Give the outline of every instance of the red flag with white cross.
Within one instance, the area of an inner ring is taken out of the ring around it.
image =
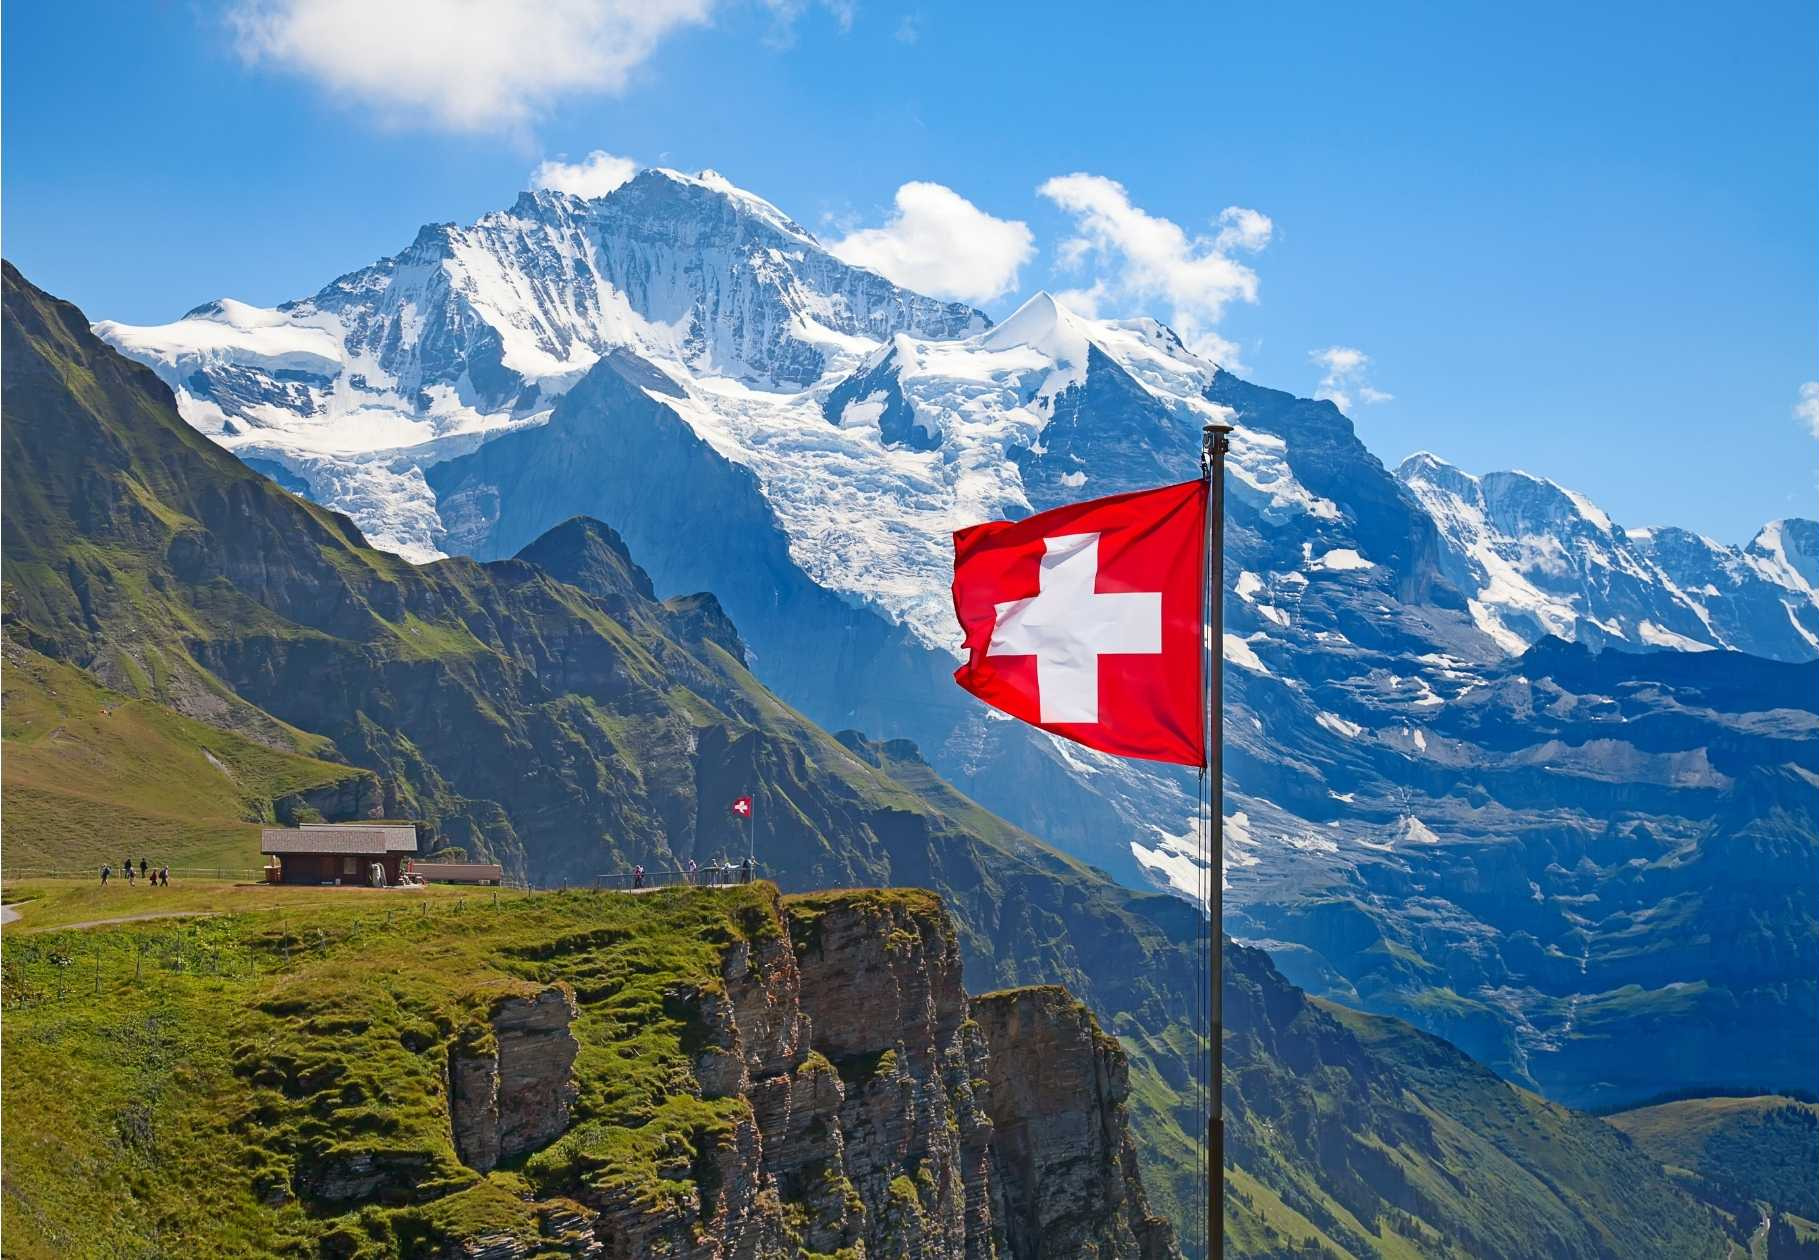
[[[730,807],[730,812],[741,819],[749,819],[752,813],[752,797],[748,795],[742,795],[734,800]]]
[[[1207,482],[1195,481],[1063,506],[1016,522],[993,522],[956,531],[953,596],[969,659],[954,675],[961,686],[998,710],[1069,739],[1115,755],[1192,765],[1205,764],[1203,717],[1204,572]]]

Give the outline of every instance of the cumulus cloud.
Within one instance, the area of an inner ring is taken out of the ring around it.
[[[1805,423],[1815,438],[1819,438],[1819,381],[1809,381],[1800,386],[1798,400],[1794,409],[1795,415]]]
[[[590,199],[604,196],[628,181],[637,173],[638,164],[632,159],[594,150],[579,162],[573,163],[547,159],[539,163],[531,174],[531,186],[536,189],[551,189]]]
[[[1134,205],[1122,183],[1099,175],[1076,173],[1046,180],[1037,191],[1074,218],[1076,235],[1062,242],[1057,259],[1064,268],[1091,268],[1095,273],[1091,285],[1063,296],[1062,301],[1099,308],[1159,301],[1168,305],[1171,323],[1193,349],[1235,367],[1236,347],[1215,330],[1229,302],[1256,302],[1259,279],[1253,269],[1233,255],[1239,251],[1256,253],[1268,245],[1274,230],[1269,216],[1245,207],[1228,207],[1214,219],[1212,235],[1191,235],[1177,224]]]
[[[579,93],[617,93],[669,33],[707,20],[715,0],[544,0],[540,3],[482,0],[235,0],[227,12],[242,56],[252,63],[272,64],[314,81],[333,96],[373,108],[389,123],[427,125],[462,132],[522,130],[557,99]]]
[[[1342,411],[1349,411],[1355,402],[1365,405],[1390,401],[1393,395],[1374,388],[1367,379],[1372,359],[1358,348],[1335,345],[1310,351],[1308,356],[1324,371],[1314,398],[1330,400]]]
[[[1034,254],[1034,237],[1026,223],[993,217],[951,189],[933,182],[907,182],[895,194],[895,211],[884,226],[853,231],[830,246],[831,252],[846,262],[871,268],[895,282],[924,293],[973,302],[985,302],[1008,293],[1017,287],[1020,269]]]

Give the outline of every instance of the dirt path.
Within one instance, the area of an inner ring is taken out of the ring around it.
[[[14,905],[2,905],[0,909],[0,926],[17,921],[22,917],[18,908]]]
[[[208,911],[170,911],[166,912],[150,912],[130,915],[96,919],[56,925],[42,930],[80,930],[132,922],[191,917],[213,917],[220,912]]]

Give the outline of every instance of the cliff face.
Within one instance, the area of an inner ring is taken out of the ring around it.
[[[1008,1229],[1015,1260],[1084,1255],[1162,1257],[1174,1254],[1173,1231],[1166,1221],[1150,1213],[1124,1108],[1130,1091],[1127,1059],[1116,1040],[1102,1032],[1090,1012],[1060,986],[1039,986],[991,994],[971,1002],[972,1016],[982,1030],[988,1053],[987,1096],[996,1138],[993,1155],[1005,1193]]]
[[[698,1134],[694,1151],[676,1151],[674,1195],[599,1179],[539,1205],[539,1218],[561,1221],[560,1244],[583,1256],[782,1257],[807,1253],[928,1260],[1024,1260],[1077,1256],[1163,1258],[1178,1256],[1170,1227],[1148,1209],[1122,1104],[1128,1089],[1125,1055],[1079,1003],[1057,987],[1009,991],[968,1004],[954,924],[931,893],[843,892],[771,903],[781,932],[754,931],[724,949],[719,983],[671,993],[670,1006],[687,1020],[694,1087],[703,1101],[743,1099],[728,1125]],[[495,1002],[476,1049],[450,1056],[451,1118],[461,1159],[478,1171],[558,1137],[574,1088],[561,1079],[574,1057],[569,1027],[575,1004],[561,985]],[[528,1256],[556,1241],[548,1232],[519,1240],[492,1235],[452,1243],[446,1255]]]

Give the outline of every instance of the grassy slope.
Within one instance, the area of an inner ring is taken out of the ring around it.
[[[6,1256],[166,1254],[191,1256],[424,1254],[432,1242],[484,1233],[538,1233],[531,1197],[548,1203],[587,1181],[657,1198],[695,1192],[671,1165],[724,1132],[744,1102],[696,1098],[684,1045],[690,1013],[676,992],[717,989],[720,952],[734,939],[781,930],[773,897],[761,886],[628,897],[579,893],[475,897],[419,902],[402,893],[347,897],[311,907],[287,900],[284,918],[265,910],[275,890],[248,888],[215,897],[243,912],[209,919],[127,925],[78,933],[9,931],[5,958]],[[478,1032],[497,997],[558,980],[571,984],[579,1000],[577,1077],[583,1083],[568,1135],[520,1165],[482,1179],[460,1165],[451,1145],[442,1076],[450,1046]],[[388,1203],[348,1209],[260,1201],[299,1191],[292,1173],[364,1154],[400,1170],[380,1194]],[[63,1001],[42,1000],[55,987],[56,957],[71,958]]]
[[[298,752],[284,751],[180,715],[156,703],[130,698],[99,684],[92,674],[9,644],[3,675],[5,860],[8,871],[35,868],[66,870],[122,861],[122,844],[130,845],[133,855],[176,866],[258,866],[258,823],[271,818],[273,800],[363,776],[364,772]],[[321,750],[326,742],[298,734],[297,747]]]
[[[1234,1179],[1228,1223],[1247,1255],[1291,1255],[1295,1246],[1346,1256],[1525,1260],[1529,1257],[1724,1257],[1730,1246],[1709,1213],[1677,1189],[1661,1170],[1598,1120],[1514,1088],[1445,1043],[1397,1021],[1310,1000],[1284,982],[1258,950],[1228,950],[1226,1073],[1229,1145],[1246,1176]]]
[[[1811,1220],[1819,1220],[1819,1105],[1779,1096],[1690,1098],[1615,1114],[1606,1118],[1660,1164],[1692,1175],[1688,1179],[1716,1202],[1731,1205],[1758,1201]]]

